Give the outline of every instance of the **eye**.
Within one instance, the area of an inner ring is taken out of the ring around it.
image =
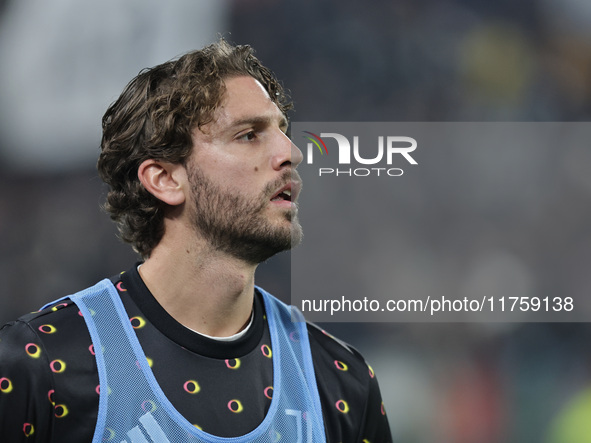
[[[237,139],[241,141],[251,141],[258,137],[254,130],[251,130],[244,134],[240,135]]]

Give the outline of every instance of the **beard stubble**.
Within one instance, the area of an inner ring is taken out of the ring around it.
[[[285,219],[290,224],[273,224],[264,213],[273,192],[291,180],[293,172],[287,171],[277,180],[268,184],[259,196],[248,198],[241,195],[236,195],[222,189],[206,177],[197,166],[189,169],[189,180],[192,189],[194,206],[193,223],[198,231],[214,249],[253,264],[261,263],[276,254],[294,247],[301,241],[302,231],[295,212],[291,210],[283,212]]]

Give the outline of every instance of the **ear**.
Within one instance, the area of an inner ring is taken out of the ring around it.
[[[186,198],[184,190],[184,185],[187,181],[187,177],[185,169],[181,164],[175,164],[152,159],[148,159],[141,163],[138,169],[138,178],[146,190],[163,202],[172,206],[176,206],[184,203]]]

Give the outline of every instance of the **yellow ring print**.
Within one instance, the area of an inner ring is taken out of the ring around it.
[[[56,332],[57,330],[54,326],[49,324],[47,324],[39,326],[38,330],[43,333],[48,334],[52,334]]]
[[[41,354],[41,350],[39,346],[33,343],[29,343],[25,346],[25,350],[27,354],[31,357],[36,359],[39,358],[40,354]]]
[[[51,361],[50,366],[52,372],[57,373],[62,373],[64,372],[66,368],[66,363],[62,360],[58,359]]]
[[[103,440],[104,441],[111,441],[115,438],[116,434],[114,430],[110,428],[105,428],[105,434],[109,433],[107,434],[109,435],[104,435]]]
[[[130,318],[130,320],[131,324],[134,329],[139,329],[143,328],[146,324],[146,321],[141,317],[137,316]]]
[[[337,369],[341,371],[347,371],[348,369],[348,365],[340,361],[336,360],[335,359],[334,363]]]
[[[6,378],[7,377],[4,377],[0,378],[0,392],[5,393],[9,393],[13,391],[13,385],[10,379]]]
[[[33,424],[29,423],[24,423],[23,428],[23,432],[26,438],[34,434],[35,430]]]
[[[238,358],[230,360],[226,358],[225,362],[226,366],[230,369],[237,369],[241,366],[241,362],[239,358]],[[231,361],[233,361],[235,362],[232,366]]]
[[[272,358],[272,351],[270,347],[268,345],[264,344],[261,347],[261,351],[264,356],[268,358]]]
[[[369,373],[370,377],[373,378],[375,377],[375,373],[373,369],[370,365],[368,365]]]
[[[227,405],[229,410],[234,413],[240,413],[244,410],[243,406],[239,400],[235,399],[229,401]]]
[[[69,411],[66,405],[64,404],[60,404],[55,406],[55,416],[58,418],[62,418],[68,415]]]
[[[349,407],[346,401],[342,400],[338,400],[335,404],[336,407],[340,412],[345,414],[349,412]]]
[[[183,387],[186,392],[190,394],[195,394],[199,392],[200,391],[200,387],[197,381],[193,380],[189,380],[184,383]]]
[[[51,308],[53,310],[51,311],[56,311],[64,307],[66,307],[69,305],[66,303],[60,303]]]

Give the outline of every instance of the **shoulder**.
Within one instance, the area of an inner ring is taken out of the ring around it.
[[[54,334],[58,332],[57,326],[68,329],[83,321],[82,317],[79,313],[77,306],[70,299],[61,300],[51,303],[45,308],[41,310],[23,315],[16,321],[8,323],[1,328],[0,331],[4,334],[16,335],[21,334],[33,334],[41,339]],[[80,320],[72,322],[75,319]]]
[[[12,322],[7,323],[0,328],[0,366],[4,368],[14,366],[18,369],[24,367],[49,367],[50,359],[48,352],[48,337],[57,333],[65,327],[72,329],[72,323],[71,318],[76,315],[77,310],[70,308],[71,302],[52,306],[43,310],[27,314]]]
[[[80,314],[77,306],[70,300],[65,300],[53,304],[42,310],[24,315],[17,320],[4,325],[0,330],[0,361],[7,365],[11,360],[16,366],[23,365],[42,368],[39,364],[43,363],[43,369],[53,372],[60,371],[60,365],[67,361],[77,361],[87,353],[90,342],[90,337],[83,318]]]
[[[56,333],[56,328],[55,324],[62,323],[69,324],[72,316],[77,312],[76,306],[70,300],[62,302],[57,302],[42,310],[29,313],[22,316],[17,320],[7,323],[0,328],[1,346],[2,349],[13,346],[22,339],[27,340],[42,340],[44,336],[50,335]]]
[[[66,356],[72,359],[78,358],[77,349],[73,344],[80,342],[85,343],[91,341],[83,319],[76,305],[71,300],[58,302],[40,311],[27,314],[21,317],[16,321],[8,323],[0,329],[0,360],[5,366],[11,362],[16,365],[39,366],[42,361],[45,369],[57,370],[58,363],[52,363],[58,359],[61,363]]]
[[[24,315],[16,321],[5,324],[0,330],[0,410],[4,411],[0,421],[0,435],[7,437],[7,441],[19,442],[33,434],[41,440],[49,441],[53,424],[53,419],[63,411],[58,402],[56,376],[66,368],[66,362],[77,361],[67,354],[69,340],[63,337],[78,337],[84,334],[72,320],[77,316],[77,309],[65,303],[41,311]]]

